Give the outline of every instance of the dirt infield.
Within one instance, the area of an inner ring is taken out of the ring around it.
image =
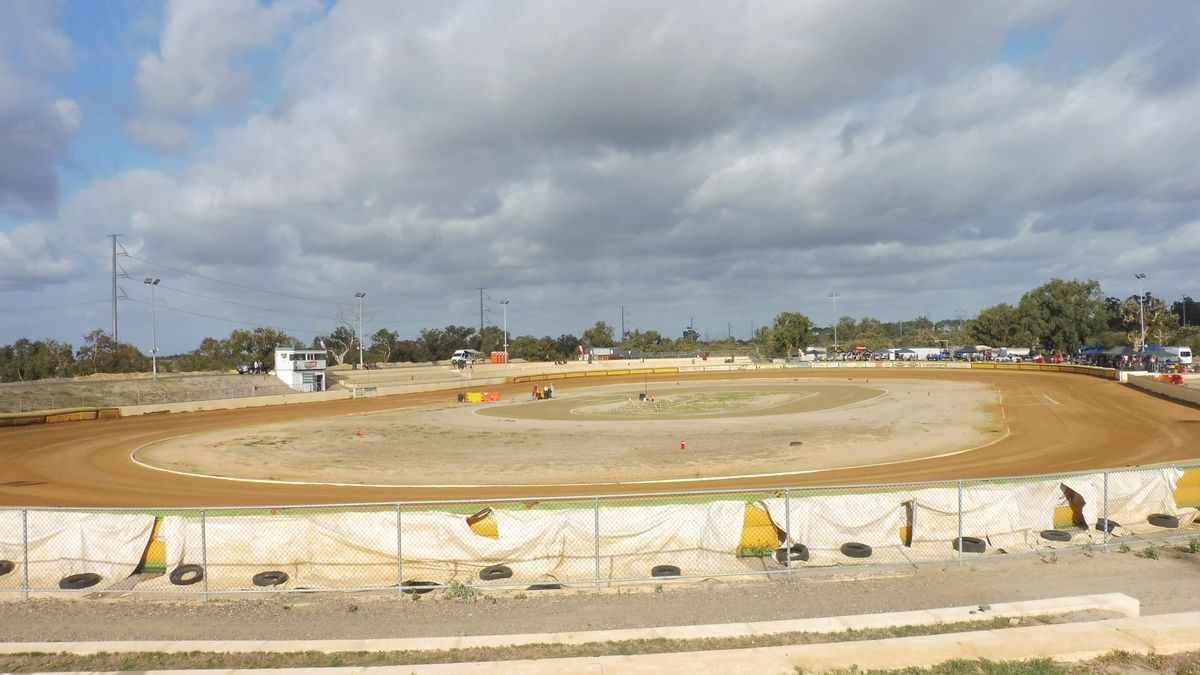
[[[592,485],[600,475],[609,483],[655,485],[662,481],[807,471],[905,460],[967,450],[1002,438],[1006,430],[995,389],[977,382],[892,379],[882,384],[862,378],[779,378],[656,382],[653,389],[627,384],[573,387],[548,400],[520,399],[482,405],[460,404],[447,395],[445,407],[430,411],[391,411],[189,435],[140,448],[135,459],[149,466],[202,475],[308,482],[410,486],[500,486]],[[487,472],[479,472],[479,457],[490,458]]]
[[[38,506],[166,506],[297,504],[407,500],[448,500],[581,494],[579,487],[492,487],[480,488],[313,486],[271,483],[251,484],[164,473],[139,466],[129,458],[134,449],[166,438],[223,430],[239,434],[275,424],[294,425],[327,418],[406,410],[437,411],[455,392],[438,392],[278,407],[152,416],[66,425],[0,430],[0,504]],[[979,383],[996,392],[1008,433],[1003,439],[970,452],[881,466],[832,469],[809,473],[672,484],[676,490],[872,483],[1017,475],[1194,460],[1200,453],[1200,411],[1159,399],[1110,381],[1078,375],[1016,372],[895,370],[805,372],[803,377],[836,381],[870,377],[872,387],[892,382]],[[795,370],[740,373],[613,378],[605,384],[638,384],[756,378],[795,379]],[[600,494],[645,491],[645,487],[602,482],[581,492]],[[494,472],[495,460],[481,450],[467,459],[474,474]],[[529,395],[529,384],[500,387],[505,400]],[[586,383],[565,380],[555,383],[564,401]]]

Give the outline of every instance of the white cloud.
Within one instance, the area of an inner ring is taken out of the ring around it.
[[[307,9],[287,5],[176,3],[169,5],[159,51],[140,63],[138,135],[160,148],[187,144],[194,121],[249,96],[244,56],[286,35],[278,98],[269,108],[219,126],[194,160],[160,172],[134,171],[79,191],[53,225],[77,238],[99,238],[96,222],[127,234],[126,245],[141,257],[257,286],[328,298],[369,287],[371,301],[455,307],[447,313],[418,315],[436,326],[477,320],[476,287],[502,288],[564,324],[547,332],[581,330],[620,304],[636,306],[645,327],[673,334],[699,312],[744,325],[792,308],[819,317],[831,312],[825,293],[838,287],[847,313],[897,319],[929,311],[936,318],[1008,301],[1053,276],[1101,279],[1125,296],[1126,266],[1158,266],[1156,277],[1182,291],[1193,264],[1168,249],[1195,229],[1200,169],[1192,149],[1200,145],[1200,89],[1187,86],[1186,48],[1174,45],[1182,29],[1126,30],[1123,11],[1039,3],[927,3],[864,7],[839,3],[729,4],[491,3],[417,3],[341,1],[319,20],[300,25]],[[992,61],[1009,31],[1044,26],[1049,43],[1020,68]],[[1090,29],[1110,42],[1087,50]],[[1185,10],[1179,22],[1195,27],[1195,11]]]
[[[139,61],[135,82],[139,112],[129,124],[129,132],[141,143],[155,148],[182,149],[191,141],[191,134],[187,124],[197,116],[212,112],[241,99],[252,81],[252,70],[244,59],[247,54],[268,47],[276,37],[296,20],[316,10],[315,0],[282,0],[263,7],[257,0],[171,0],[166,7],[158,52],[144,54]]]
[[[72,59],[71,42],[56,28],[53,7],[47,3],[18,3],[5,6],[4,19],[0,23],[0,215],[26,216],[51,212],[59,195],[58,167],[68,155],[72,141],[80,126],[81,114],[78,104],[68,99],[56,99],[38,76],[45,72],[70,66]]]

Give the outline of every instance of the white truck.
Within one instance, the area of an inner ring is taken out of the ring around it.
[[[455,351],[450,360],[451,364],[461,368],[465,365],[472,365],[482,360],[482,356],[480,352],[472,349],[460,349]]]

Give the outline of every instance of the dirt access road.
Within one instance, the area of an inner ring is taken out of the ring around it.
[[[754,488],[896,482],[1021,475],[1188,461],[1200,456],[1200,411],[1145,394],[1109,380],[1070,374],[962,370],[881,369],[877,370],[770,371],[666,375],[649,380],[678,381],[753,377],[861,379],[884,382],[890,379],[923,380],[957,379],[982,383],[996,389],[1009,434],[1001,440],[971,452],[873,467],[835,469],[806,474],[671,484],[671,490]],[[139,466],[130,459],[131,451],[146,444],[181,435],[398,409],[429,410],[441,408],[456,396],[454,391],[437,392],[265,408],[150,416],[86,423],[0,429],[0,505],[121,507],[304,504],[412,500],[442,500],[569,495],[581,493],[578,487],[403,488],[245,483],[163,473]],[[598,484],[588,487],[587,495],[645,491],[645,486]],[[499,387],[505,397],[528,396],[528,384]],[[575,387],[594,386],[595,382],[560,380],[555,385],[565,394]],[[638,377],[605,379],[606,384],[644,381]],[[477,459],[479,472],[487,472],[489,458],[483,453]]]

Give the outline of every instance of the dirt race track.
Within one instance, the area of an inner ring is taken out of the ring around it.
[[[646,492],[646,485],[596,484],[587,487],[494,487],[472,488],[416,487],[394,488],[240,482],[166,473],[138,466],[130,459],[131,451],[148,443],[188,434],[387,410],[440,408],[454,392],[439,392],[262,408],[136,417],[92,422],[0,429],[0,505],[130,507],[273,505],[424,500],[447,500]],[[855,371],[827,370],[652,376],[650,382],[754,377],[859,379],[957,379],[983,383],[998,390],[1008,435],[996,442],[965,453],[878,466],[836,469],[803,474],[669,484],[671,491],[900,482],[1023,475],[1200,460],[1200,411],[1137,391],[1112,381],[1072,374],[961,370],[931,371],[908,369]],[[499,387],[505,397],[528,396],[528,384]],[[640,376],[605,378],[605,384],[644,381]],[[560,379],[555,385],[565,392],[585,382]],[[489,455],[478,454],[478,472],[488,472]]]

